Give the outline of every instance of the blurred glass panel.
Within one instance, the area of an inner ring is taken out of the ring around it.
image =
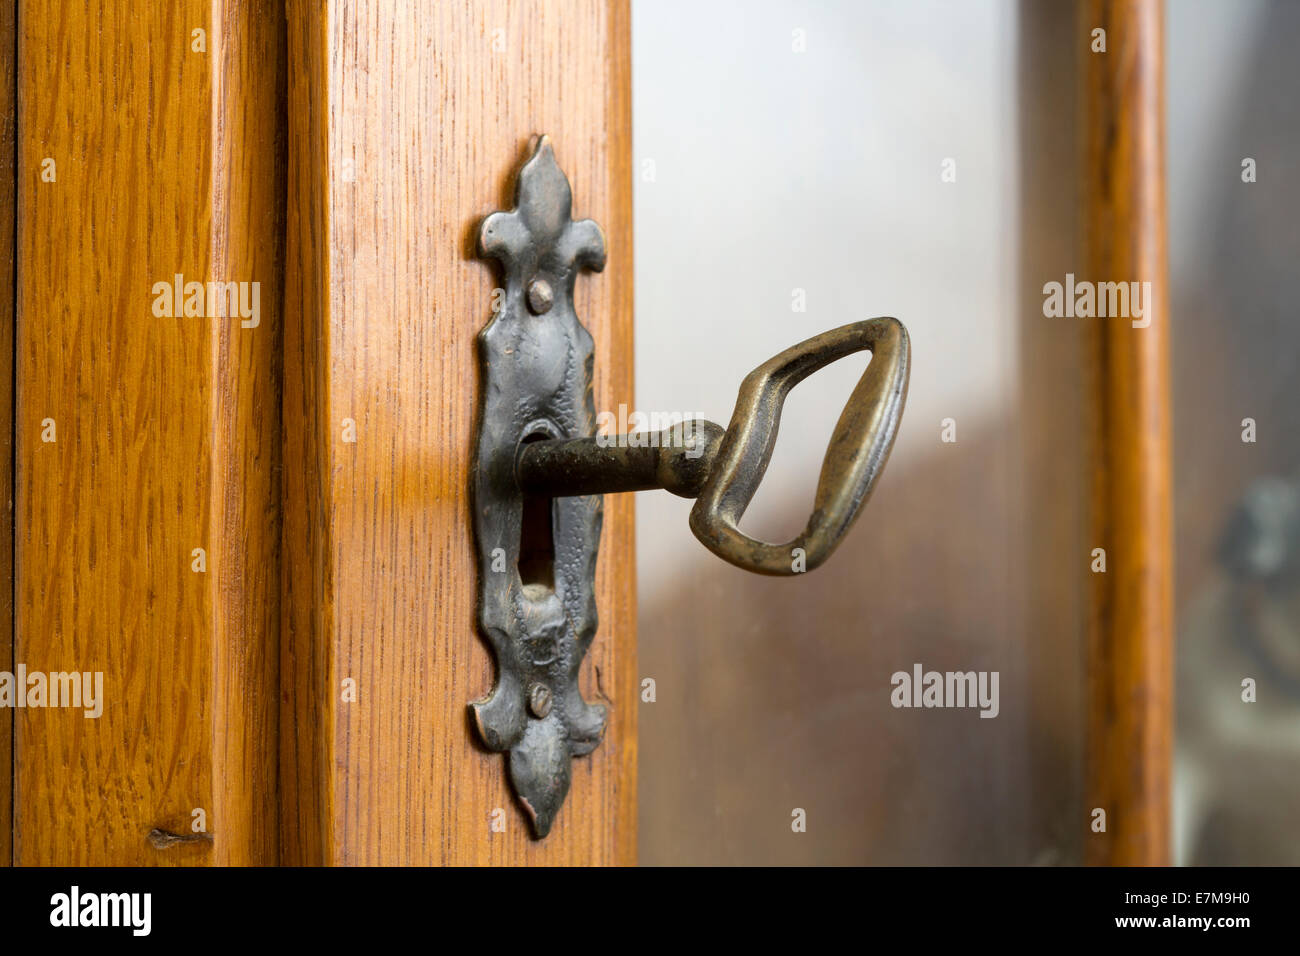
[[[656,681],[656,700],[640,708],[640,859],[657,863],[1061,863],[1078,859],[1081,740],[1078,720],[1082,619],[1077,574],[1062,573],[1079,521],[1078,429],[1054,415],[1078,406],[1077,372],[1047,362],[1078,329],[1043,324],[1040,274],[1023,270],[1018,17],[1015,2],[655,2],[633,6],[637,403],[642,411],[696,413],[726,423],[742,376],[773,354],[817,332],[871,316],[896,315],[910,331],[915,356],[909,402],[891,462],[858,524],[830,563],[807,577],[764,579],[723,564],[697,544],[686,526],[690,503],[662,493],[638,496],[640,671]],[[863,364],[847,360],[800,385],[789,399],[769,477],[743,526],[775,540],[800,528],[809,512],[826,441]],[[1074,221],[1068,133],[1072,108],[1070,73],[1048,49],[1035,107],[1046,117],[1033,174],[1046,216],[1034,226],[1035,265],[1063,274],[1069,251],[1054,239]],[[990,720],[976,710],[893,707],[891,676],[918,666],[943,672],[998,672],[1000,708]],[[1040,350],[1027,377],[1021,341],[1024,310],[1037,325],[1024,344]],[[1066,473],[1065,485],[1034,480],[1034,466]],[[806,812],[806,833],[791,828],[797,809]],[[1029,593],[1036,581],[1054,576],[1058,584]]]
[[[657,494],[639,498],[641,672],[656,681],[656,703],[641,706],[641,858],[645,862],[1079,863],[1084,839],[1084,648],[1088,473],[1082,326],[1043,318],[1042,285],[1079,268],[1079,63],[1082,23],[1076,3],[1013,1],[766,3],[634,3],[638,408],[727,419],[740,377],[786,345],[846,321],[892,313],[910,328],[915,353],[911,395],[894,457],[860,524],[830,565],[806,579],[767,581],[719,564],[686,531],[687,502]],[[1288,284],[1300,259],[1300,116],[1300,3],[1171,0],[1167,13],[1168,161],[1178,632],[1174,827],[1178,863],[1300,863],[1300,430],[1300,329]],[[799,386],[788,405],[777,453],[746,530],[775,538],[798,529],[809,507],[826,438],[862,363],[846,364]],[[890,674],[914,667],[1000,673],[999,717],[891,707]],[[807,812],[806,834],[789,826],[796,807]]]
[[[1292,287],[1300,260],[1300,195],[1294,178],[1300,166],[1300,121],[1296,94],[1300,86],[1300,4],[1180,0],[1168,6],[1170,248],[1175,320],[1173,342],[1178,613],[1175,850],[1177,862],[1193,864],[1300,864],[1300,587],[1300,402],[1297,395],[1300,331]]]

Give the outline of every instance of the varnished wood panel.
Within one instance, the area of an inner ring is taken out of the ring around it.
[[[1092,546],[1106,548],[1107,571],[1092,574],[1089,667],[1089,807],[1106,810],[1107,831],[1089,836],[1085,849],[1089,862],[1118,865],[1160,865],[1169,863],[1172,733],[1173,557],[1168,345],[1170,336],[1166,239],[1163,8],[1162,0],[1090,0],[1083,8],[1079,44],[1097,27],[1106,30],[1107,52],[1083,55],[1085,215],[1084,234],[1088,275],[1098,281],[1150,281],[1155,295],[1149,327],[1137,328],[1124,319],[1090,319],[1090,403],[1093,413]]]
[[[277,860],[276,785],[279,497],[278,370],[283,147],[277,139],[277,84],[282,80],[283,8],[277,3],[197,0],[160,4],[26,0],[20,8],[17,373],[16,659],[32,670],[103,672],[103,716],[89,720],[75,708],[16,711],[15,858],[23,864],[267,863]],[[154,284],[179,274],[187,281],[259,282],[260,322],[254,329],[233,318],[156,316]],[[190,837],[195,808],[205,811],[208,839],[156,845],[147,838],[155,828]],[[194,548],[206,549],[206,572],[192,571]],[[54,182],[41,178],[46,158],[55,161]],[[202,29],[205,49],[197,50],[193,31]],[[42,440],[51,419],[56,441]]]
[[[534,842],[508,785],[504,757],[476,744],[466,706],[493,686],[493,659],[476,629],[476,589],[468,492],[477,400],[476,335],[488,320],[496,272],[473,255],[474,231],[483,215],[512,205],[513,175],[535,133],[549,133],[574,189],[574,216],[596,218],[608,234],[606,271],[577,281],[576,310],[595,338],[596,407],[605,410],[631,400],[631,195],[628,18],[623,0],[529,2],[466,0],[425,5],[333,1],[289,4],[290,161],[285,411],[285,703],[282,718],[285,860],[310,863],[608,863],[633,861],[635,850],[636,681],[632,501],[607,498],[598,577],[599,629],[581,675],[583,694],[612,704],[606,738],[592,756],[574,760],[572,789],[549,837]],[[355,421],[356,443],[343,441],[344,419]],[[504,833],[491,829],[495,808],[504,809]],[[356,700],[343,699],[343,681],[355,681]]]
[[[13,672],[13,387],[16,209],[16,33],[16,0],[0,0],[0,669]],[[0,865],[8,866],[12,863],[13,710],[0,707]]]

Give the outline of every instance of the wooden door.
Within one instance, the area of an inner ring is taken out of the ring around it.
[[[596,340],[596,407],[631,401],[631,211],[628,17],[624,1],[398,4],[369,0],[61,4],[24,0],[0,4],[1,69],[16,55],[17,93],[0,84],[0,115],[16,120],[17,139],[0,135],[0,165],[17,180],[16,232],[0,232],[0,264],[16,262],[15,330],[16,362],[12,670],[103,675],[98,717],[67,706],[14,710],[12,861],[23,864],[623,863],[635,860],[635,613],[631,502],[608,503],[597,582],[601,624],[583,675],[584,695],[609,701],[612,718],[602,747],[575,762],[573,787],[552,834],[535,842],[509,788],[503,758],[475,744],[466,705],[492,686],[492,656],[476,632],[469,485],[478,386],[474,337],[488,319],[495,273],[473,255],[470,236],[484,214],[509,205],[512,176],[534,133],[549,133],[574,186],[575,212],[603,223],[610,251],[606,273],[579,285],[577,310]],[[192,297],[190,285],[233,284],[239,311]]]
[[[584,670],[583,695],[611,703],[611,730],[592,756],[575,760],[573,785],[554,831],[533,842],[505,784],[503,758],[476,745],[465,707],[492,687],[492,660],[476,633],[471,518],[466,496],[477,406],[476,335],[487,320],[495,272],[473,253],[479,219],[513,204],[513,178],[534,133],[549,133],[573,187],[575,213],[605,225],[610,257],[603,275],[578,282],[577,311],[595,338],[596,406],[607,409],[631,398],[631,258],[628,22],[624,4],[467,2],[435,5],[290,3],[290,162],[285,354],[286,570],[282,649],[283,806],[294,815],[284,831],[284,857],[291,862],[363,863],[630,862],[635,857],[635,635],[632,505],[627,496],[608,500],[597,582],[600,626]],[[343,704],[339,691],[343,680],[356,680],[357,701]],[[348,419],[355,423],[356,442],[342,440]]]

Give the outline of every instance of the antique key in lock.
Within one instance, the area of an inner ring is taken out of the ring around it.
[[[605,708],[585,702],[577,687],[578,670],[596,630],[594,579],[604,493],[659,489],[696,500],[690,516],[690,529],[707,548],[732,564],[758,573],[784,576],[816,568],[831,555],[865,503],[893,445],[906,396],[910,358],[908,333],[895,318],[875,318],[835,328],[789,348],[745,376],[728,428],[701,419],[682,423],[646,442],[596,436],[592,387],[593,341],[572,310],[576,274],[584,267],[599,272],[605,261],[604,235],[592,220],[571,221],[571,190],[546,136],[519,173],[515,209],[486,217],[479,232],[479,255],[501,261],[505,296],[478,340],[483,377],[473,494],[479,570],[479,623],[499,662],[496,687],[472,708],[481,737],[491,749],[510,752],[510,776],[539,838],[547,834],[570,786],[570,757],[592,752],[604,732]],[[791,389],[806,377],[840,358],[864,349],[874,356],[840,415],[824,458],[812,513],[801,535],[782,545],[754,540],[737,526],[757,490],[774,449],[782,406]],[[550,581],[524,581],[519,571],[525,500],[549,499],[553,562]]]
[[[876,318],[834,329],[793,346],[757,368],[744,379],[729,426],[725,430],[709,420],[688,420],[635,445],[625,440],[600,437],[539,441],[521,445],[515,477],[526,493],[556,497],[660,489],[698,500],[690,515],[690,527],[700,541],[720,557],[744,569],[768,575],[790,575],[819,566],[831,555],[856,517],[888,457],[901,416],[908,380],[909,341],[904,327],[894,318]],[[825,455],[812,513],[802,534],[785,544],[768,544],[749,537],[737,527],[764,474],[774,448],[781,409],[790,390],[804,378],[840,358],[868,348],[874,357],[844,408]]]

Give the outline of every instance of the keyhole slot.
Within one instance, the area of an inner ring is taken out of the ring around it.
[[[517,568],[523,585],[540,585],[553,590],[555,585],[554,570],[554,499],[550,496],[525,493],[522,502],[521,525]],[[540,431],[535,431],[522,438],[521,444],[553,438],[550,434]]]

